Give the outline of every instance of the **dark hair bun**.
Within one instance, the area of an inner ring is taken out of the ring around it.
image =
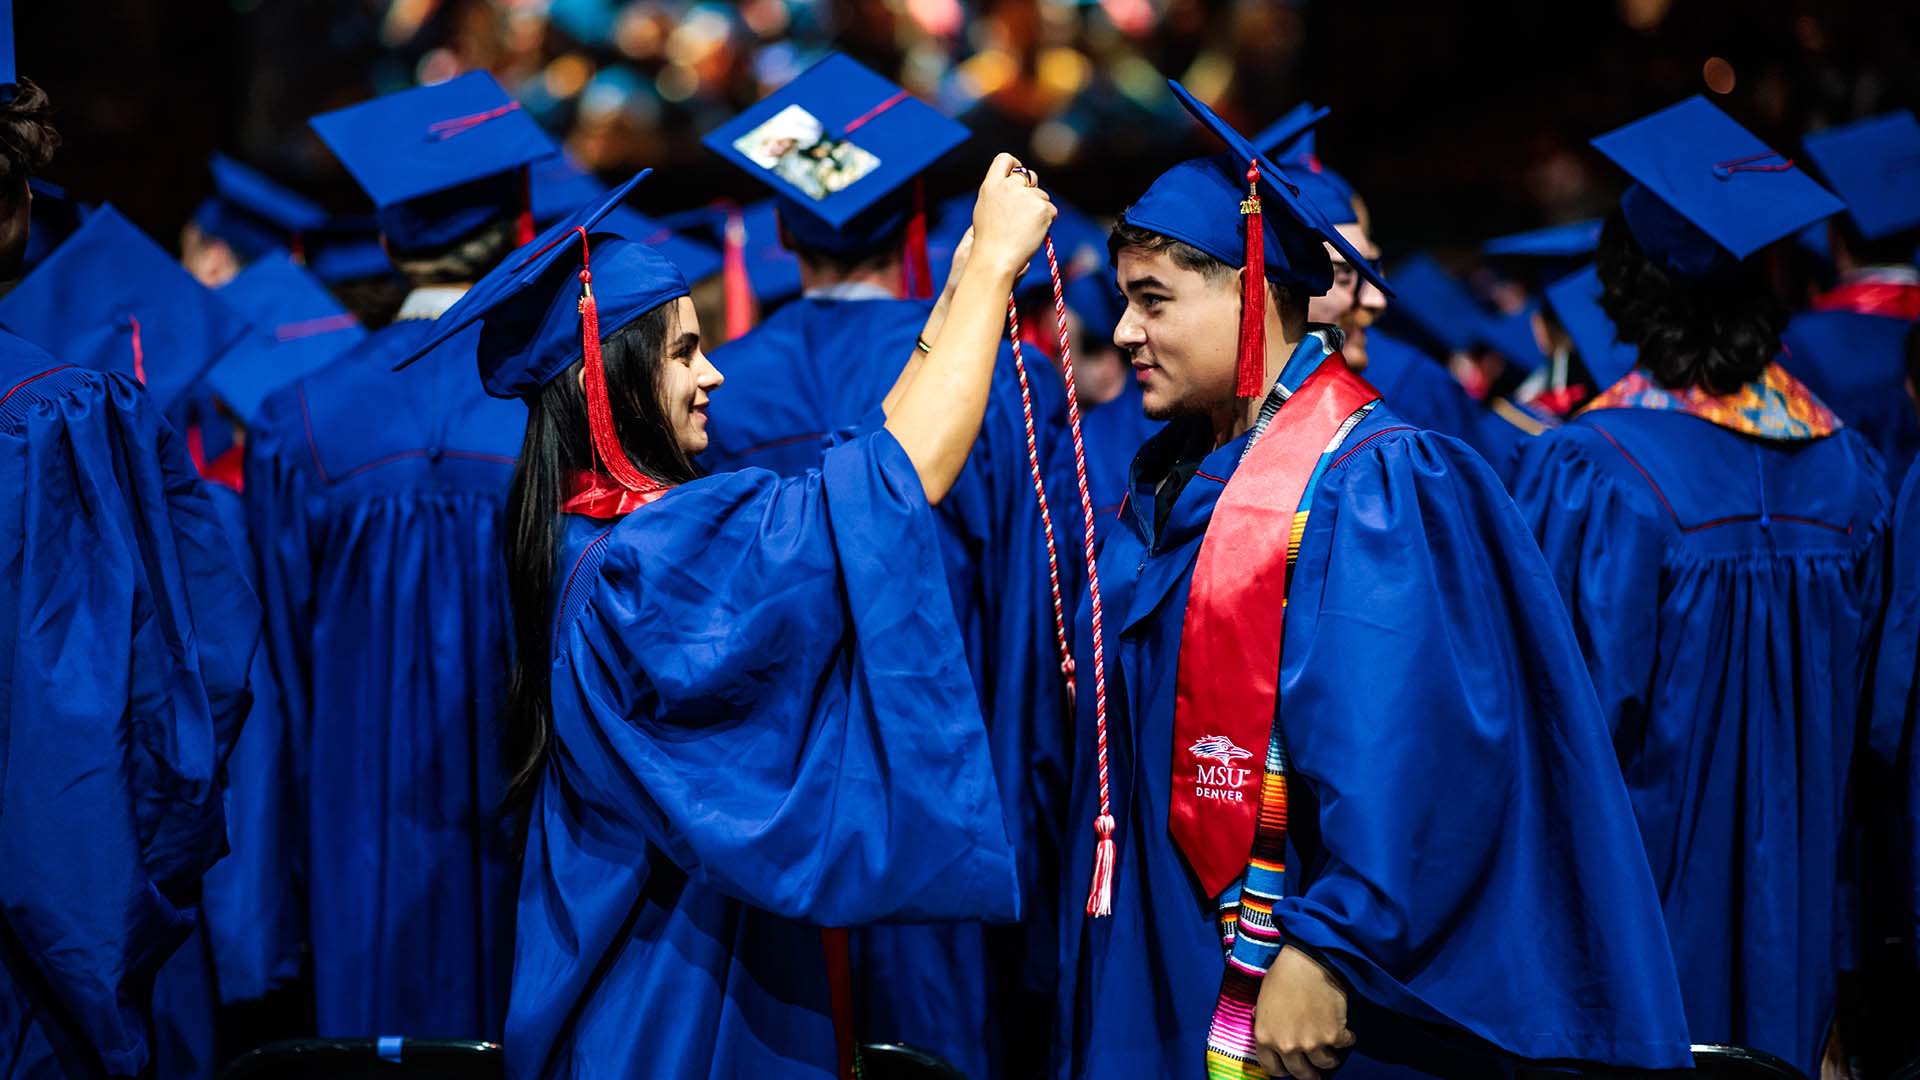
[[[1777,355],[1787,315],[1757,275],[1744,265],[1726,274],[1696,280],[1676,276],[1645,257],[1617,208],[1604,224],[1597,254],[1597,268],[1603,287],[1602,306],[1612,320],[1620,340],[1638,347],[1640,363],[1660,385],[1673,389],[1698,387],[1717,395],[1730,394],[1759,376]]]
[[[60,144],[60,137],[51,122],[52,108],[46,93],[29,79],[20,78],[13,100],[0,105],[0,191],[11,192],[50,163]]]

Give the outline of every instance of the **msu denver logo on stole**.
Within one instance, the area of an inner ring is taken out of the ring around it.
[[[1239,802],[1244,801],[1241,789],[1251,775],[1252,769],[1235,767],[1235,761],[1252,758],[1252,753],[1239,747],[1224,735],[1208,735],[1198,740],[1188,748],[1196,758],[1209,759],[1219,763],[1215,765],[1197,764],[1196,795],[1201,798]]]

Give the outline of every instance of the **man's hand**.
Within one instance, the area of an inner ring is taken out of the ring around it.
[[[1346,1027],[1348,998],[1331,974],[1297,948],[1283,947],[1263,980],[1254,1016],[1254,1033],[1260,1065],[1275,1079],[1291,1077],[1297,1080],[1321,1080],[1324,1071],[1336,1068],[1341,1062],[1335,1051],[1354,1046],[1355,1036]]]

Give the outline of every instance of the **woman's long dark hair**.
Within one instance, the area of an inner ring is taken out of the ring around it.
[[[1731,393],[1759,376],[1777,355],[1787,315],[1758,274],[1745,264],[1698,280],[1679,277],[1646,257],[1617,208],[1603,225],[1596,259],[1603,290],[1601,302],[1621,341],[1639,347],[1639,362],[1661,386],[1671,389],[1698,387],[1717,395]]]
[[[509,811],[523,810],[538,782],[548,754],[552,722],[549,677],[556,603],[555,580],[561,528],[559,509],[569,474],[594,469],[585,396],[580,384],[578,360],[529,402],[528,422],[507,505],[507,552],[510,594],[513,607],[515,652],[505,712],[507,761],[514,770],[506,796]],[[696,478],[698,471],[680,445],[657,393],[667,343],[678,327],[671,301],[643,314],[603,339],[602,353],[618,438],[637,467],[648,476],[671,484]]]

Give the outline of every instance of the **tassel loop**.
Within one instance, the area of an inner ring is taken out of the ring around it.
[[[1262,208],[1258,187],[1260,175],[1259,162],[1255,159],[1249,163],[1247,172],[1248,196],[1239,205],[1246,229],[1242,316],[1238,342],[1236,396],[1240,398],[1259,398],[1264,392],[1265,263]]]
[[[1108,917],[1111,913],[1111,896],[1116,857],[1116,847],[1113,835],[1115,828],[1115,819],[1109,814],[1103,813],[1096,818],[1095,829],[1097,840],[1092,884],[1085,911],[1089,917]]]

